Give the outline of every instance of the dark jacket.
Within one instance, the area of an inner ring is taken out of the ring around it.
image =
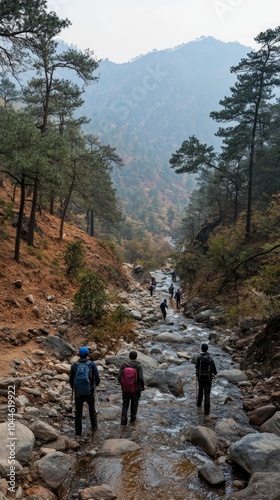
[[[89,365],[92,371],[92,378],[91,376],[92,384],[92,394],[94,391],[94,387],[99,385],[100,381],[100,378],[98,370],[96,364],[92,361],[91,360]],[[78,361],[72,364],[70,372],[69,383],[72,389],[74,389],[74,381],[77,368],[77,363],[84,363],[89,360],[84,358],[80,358]]]
[[[215,364],[213,360],[208,352],[203,352],[199,354],[199,355],[196,362],[196,376],[203,379],[203,378],[212,380],[213,376],[213,375],[217,375],[217,372]]]
[[[122,372],[125,367],[132,367],[136,369],[138,376],[139,389],[144,390],[145,387],[144,384],[143,370],[142,366],[140,362],[136,360],[132,360],[128,359],[130,360],[124,361],[119,370],[118,377],[117,377],[119,382],[121,382],[121,378]]]

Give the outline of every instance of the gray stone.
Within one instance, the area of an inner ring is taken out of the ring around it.
[[[49,441],[57,439],[59,435],[59,431],[47,423],[41,420],[37,420],[30,426],[30,430],[34,433],[35,437],[40,439],[40,440],[48,442]]]
[[[197,445],[201,447],[210,457],[214,458],[219,448],[219,441],[217,436],[215,432],[207,427],[202,426],[198,426],[191,429],[190,434],[190,439],[192,443]]]
[[[262,432],[272,433],[280,437],[280,411],[276,411],[273,416],[268,420],[261,425],[260,430]]]
[[[249,434],[245,436],[240,440],[232,444],[229,449],[230,458],[242,468],[250,474],[257,472],[280,472],[280,438],[274,434],[270,433],[258,433],[254,434]]]
[[[202,479],[209,484],[213,486],[218,487],[225,485],[226,480],[220,468],[211,462],[204,464],[198,471],[198,476]]]
[[[22,464],[25,464],[32,459],[33,450],[35,439],[34,435],[32,431],[17,420],[16,420],[15,424],[15,428],[8,428],[8,422],[0,423],[0,447],[1,453],[0,455],[1,459],[8,459],[11,455],[11,451],[15,451],[15,456],[16,460]],[[12,431],[14,434],[10,435]],[[13,442],[13,438],[15,439]]]
[[[40,460],[36,462],[36,464],[40,477],[45,481],[47,485],[56,490],[60,487],[67,476],[69,472],[70,468],[70,460],[68,456],[61,452],[56,452],[48,454]]]
[[[52,352],[58,359],[63,360],[72,356],[75,352],[75,350],[73,346],[66,342],[64,340],[57,336],[49,336],[44,339],[44,340],[43,344],[44,348]]]
[[[249,482],[248,487],[239,492],[233,494],[227,499],[230,500],[279,500],[280,496],[280,472],[255,472],[251,477]]]
[[[109,439],[104,441],[98,453],[99,455],[108,456],[117,456],[122,455],[126,453],[133,452],[137,451],[141,449],[139,445],[134,442],[127,439]]]

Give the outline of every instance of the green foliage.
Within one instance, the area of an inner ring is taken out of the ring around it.
[[[67,245],[64,254],[64,261],[66,265],[66,273],[68,277],[73,278],[78,278],[79,274],[84,270],[85,266],[85,256],[86,252],[84,244],[81,240],[76,240],[68,244]]]
[[[106,282],[102,276],[91,271],[87,271],[80,279],[80,287],[78,291],[74,296],[74,302],[76,310],[81,317],[92,323],[105,315],[107,306],[109,300],[105,288]]]
[[[123,305],[119,304],[111,313],[110,317],[115,323],[119,325],[122,325],[133,322],[133,317],[132,315]]]
[[[103,240],[98,239],[98,244],[103,248],[111,255],[119,261],[121,260],[117,249],[115,244],[113,241]]]

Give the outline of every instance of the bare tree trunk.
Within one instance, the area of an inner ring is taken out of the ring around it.
[[[19,262],[20,252],[20,242],[22,226],[23,216],[24,212],[25,196],[25,175],[26,174],[22,173],[21,182],[20,181],[21,191],[21,195],[19,211],[18,216],[17,230],[16,235],[15,248],[15,252],[14,259],[18,262]]]
[[[67,211],[70,201],[71,197],[74,187],[76,175],[75,170],[74,171],[72,181],[70,186],[68,195],[65,201],[65,202],[61,218],[60,230],[59,235],[59,239],[62,240],[63,238],[63,229]]]
[[[34,237],[36,218],[36,213],[38,194],[38,178],[36,177],[34,181],[33,195],[31,212],[30,217],[29,226],[28,237],[28,241],[27,239],[28,246],[33,246],[34,244]]]

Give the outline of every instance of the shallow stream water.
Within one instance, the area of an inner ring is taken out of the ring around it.
[[[202,410],[196,407],[196,381],[194,364],[189,360],[178,360],[177,352],[186,352],[191,356],[200,352],[201,343],[205,341],[209,343],[209,351],[215,361],[218,372],[224,369],[240,368],[232,362],[230,355],[209,341],[210,330],[185,317],[176,307],[175,300],[168,300],[168,308],[166,323],[162,320],[147,330],[151,339],[142,343],[145,351],[157,359],[163,355],[175,359],[169,368],[180,374],[185,382],[184,387],[184,397],[177,398],[170,393],[162,393],[156,388],[146,388],[140,399],[137,421],[125,428],[120,428],[121,398],[120,388],[114,376],[106,382],[104,392],[99,391],[98,420],[98,430],[92,437],[89,430],[86,439],[77,455],[77,461],[69,477],[66,491],[60,498],[70,500],[78,497],[79,491],[89,486],[104,484],[109,485],[117,495],[118,500],[215,500],[227,498],[234,490],[232,486],[233,474],[231,466],[226,463],[220,466],[226,479],[226,487],[216,489],[208,486],[198,478],[198,469],[207,462],[212,461],[203,450],[186,440],[188,429],[202,424],[215,430],[215,426],[222,418],[233,418],[240,428],[249,428],[248,419],[242,408],[242,400],[241,393],[237,387],[222,378],[216,378],[212,386],[210,419],[206,419]],[[140,451],[120,457],[102,457],[94,456],[94,450],[99,448],[105,439],[124,438],[135,441],[142,447]],[[182,324],[187,328],[187,335],[191,334],[192,342],[187,344],[175,342],[167,344],[155,343],[152,339],[155,334],[165,331],[182,331]],[[168,298],[168,288],[171,282],[171,276],[159,271],[155,272],[157,284],[155,295],[150,299],[159,304],[163,298]],[[115,396],[108,402],[108,394]]]

